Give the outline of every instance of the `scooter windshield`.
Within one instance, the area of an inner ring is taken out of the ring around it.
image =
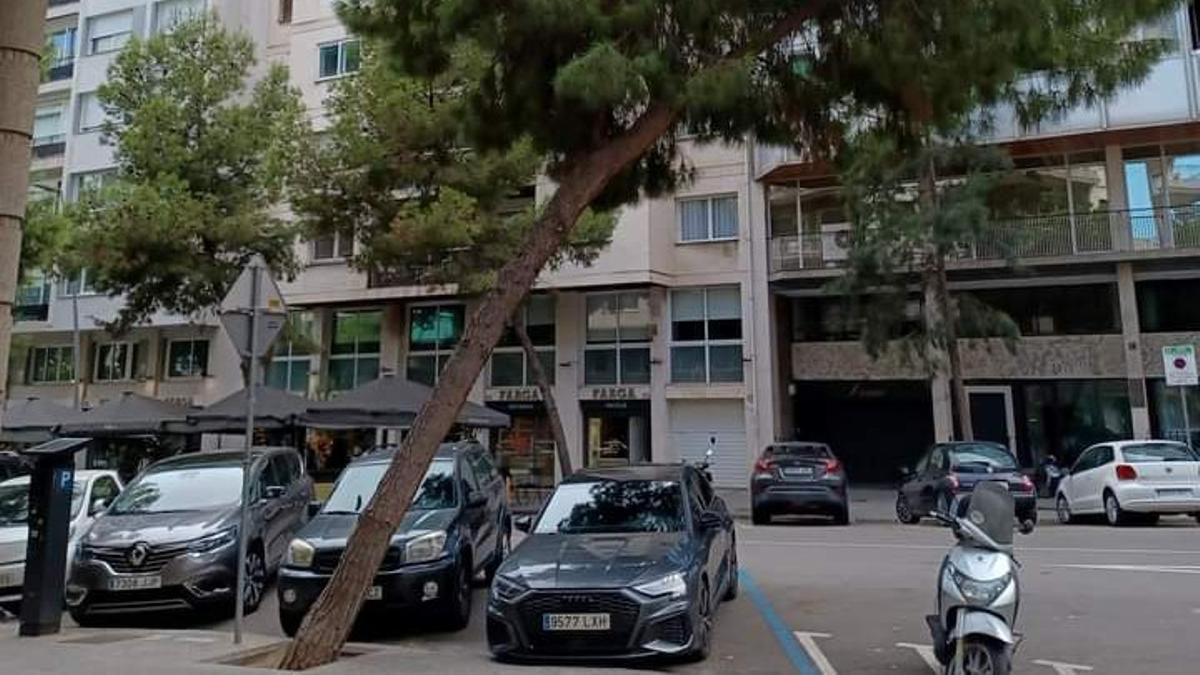
[[[966,516],[967,520],[998,545],[1008,547],[1013,544],[1013,526],[1015,518],[1015,505],[1014,500],[1006,484],[998,481],[986,481],[978,484],[973,491]]]

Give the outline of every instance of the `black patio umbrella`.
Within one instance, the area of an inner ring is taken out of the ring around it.
[[[170,403],[131,392],[123,393],[87,411],[70,413],[58,429],[58,434],[88,437],[111,437],[151,435],[167,431],[167,425],[184,422],[187,409]]]
[[[55,429],[74,412],[71,408],[48,400],[34,397],[19,399],[13,399],[6,402],[4,412],[0,420],[0,441],[14,443],[39,443],[53,438]]]
[[[168,425],[168,430],[179,433],[245,433],[247,390],[244,388],[199,410],[187,412],[185,422]],[[300,418],[311,405],[312,401],[285,391],[260,384],[256,386],[254,418],[256,429],[276,430],[302,426]]]
[[[379,378],[330,400],[312,403],[303,418],[305,425],[320,428],[406,427],[411,425],[421,407],[432,395],[432,388],[385,373]],[[508,427],[510,422],[507,414],[467,401],[459,412],[458,423],[470,427]]]

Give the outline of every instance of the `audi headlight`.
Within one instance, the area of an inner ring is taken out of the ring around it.
[[[285,561],[286,566],[298,568],[307,568],[312,566],[316,549],[308,542],[302,539],[293,539],[289,545]]]
[[[648,596],[655,597],[668,596],[672,599],[685,597],[687,593],[686,579],[682,573],[676,572],[654,580],[634,586],[634,590]]]
[[[491,588],[491,594],[493,599],[506,602],[512,602],[521,596],[527,590],[524,586],[513,580],[497,575],[494,579]]]
[[[188,544],[188,551],[191,553],[206,553],[237,542],[237,527],[232,527],[214,534],[197,539]]]
[[[1011,573],[997,579],[985,581],[974,579],[951,567],[950,574],[955,584],[966,600],[973,604],[985,606],[990,605],[1001,594],[1011,581]]]
[[[404,548],[404,563],[410,563],[423,562],[437,559],[443,554],[447,537],[446,531],[437,531],[422,535],[408,541]]]

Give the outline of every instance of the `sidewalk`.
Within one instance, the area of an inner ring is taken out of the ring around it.
[[[268,650],[281,642],[280,638],[246,634],[243,646],[233,646],[229,633],[199,630],[67,629],[58,635],[35,638],[17,638],[15,622],[0,623],[0,650],[3,672],[30,675],[77,675],[82,672],[129,675],[159,675],[166,673],[185,675],[203,675],[280,672],[265,668],[246,667],[235,669],[237,657]],[[490,674],[528,673],[529,667],[496,663],[476,647],[429,642],[420,644],[349,644],[346,649],[355,655],[307,672],[346,675],[391,675],[441,673]],[[567,675],[590,675],[612,671],[592,668],[565,668],[555,666],[555,672]]]

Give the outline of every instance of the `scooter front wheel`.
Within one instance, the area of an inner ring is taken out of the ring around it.
[[[998,641],[975,637],[969,637],[963,641],[961,658],[955,652],[944,672],[948,675],[1011,675],[1012,670],[1010,649],[1008,645]]]

